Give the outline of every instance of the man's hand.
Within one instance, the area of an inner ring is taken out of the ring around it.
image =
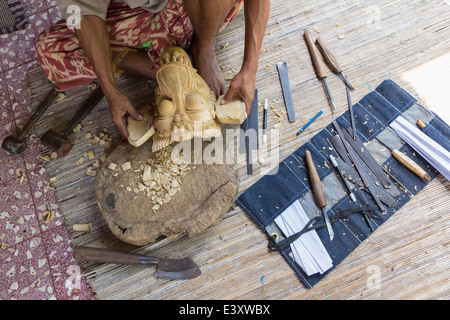
[[[229,102],[233,97],[236,94],[245,102],[247,115],[249,115],[252,103],[254,99],[255,83],[255,78],[256,76],[254,72],[249,72],[241,69],[241,71],[237,73],[230,83],[228,90],[221,102],[221,104],[225,104]]]
[[[115,81],[111,60],[111,53],[109,37],[105,22],[100,18],[94,15],[85,15],[82,19],[80,29],[75,29],[75,33],[79,40],[81,45],[94,68],[108,103],[113,121],[119,129],[124,137],[128,138],[126,115],[129,114],[137,120],[142,120],[143,116],[134,108],[128,97],[118,90]]]
[[[115,93],[107,98],[112,119],[115,124],[121,132],[124,137],[128,139],[127,124],[126,118],[129,113],[134,119],[138,120],[142,120],[143,116],[135,109],[131,102],[126,95],[119,91]]]
[[[242,99],[246,105],[247,114],[250,114],[251,105],[254,99],[254,95],[255,83],[259,57],[270,11],[270,0],[246,0],[244,5],[245,21],[245,37],[244,56],[242,66],[240,72],[236,74],[232,81],[226,94],[223,99],[222,104],[228,103],[232,98],[234,94],[238,94]]]

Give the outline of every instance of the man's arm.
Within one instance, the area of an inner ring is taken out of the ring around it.
[[[133,106],[130,100],[118,89],[115,81],[113,69],[111,61],[111,53],[109,37],[104,20],[94,15],[84,15],[81,21],[81,28],[74,30],[79,41],[94,69],[108,103],[113,121],[125,137],[128,136],[126,128],[126,114],[128,113],[137,120],[141,120],[142,116]]]
[[[223,104],[228,103],[232,98],[234,94],[238,94],[242,98],[246,105],[247,109],[247,113],[249,113],[254,97],[254,93],[259,57],[266,28],[269,17],[270,9],[270,0],[245,0],[244,8],[245,18],[245,43],[243,63],[240,71],[235,76],[231,82],[228,90],[222,101]]]

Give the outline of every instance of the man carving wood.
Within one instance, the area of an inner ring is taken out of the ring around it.
[[[94,1],[82,0],[56,0],[65,20],[61,21],[40,35],[36,47],[39,62],[50,80],[55,84],[57,90],[64,91],[98,79],[109,105],[112,119],[124,136],[128,137],[126,126],[126,119],[128,114],[139,121],[143,116],[137,111],[125,93],[120,92],[114,78],[124,71],[128,74],[154,79],[159,66],[160,53],[169,46],[176,46],[191,50],[193,65],[217,97],[224,95],[222,103],[227,103],[237,94],[245,102],[248,113],[254,97],[254,88],[259,56],[270,10],[270,0],[98,0]],[[214,38],[238,13],[243,5],[245,16],[245,47],[241,70],[234,77],[226,92],[223,76],[218,67],[214,50]]]

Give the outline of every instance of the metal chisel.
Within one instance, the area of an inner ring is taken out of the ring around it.
[[[328,215],[325,209],[327,205],[326,198],[324,193],[322,184],[314,163],[310,151],[306,149],[305,154],[306,161],[308,168],[308,173],[311,185],[312,191],[314,195],[319,206],[321,207],[324,218],[329,235],[331,241],[334,237],[334,232],[331,226]]]
[[[314,68],[317,77],[321,80],[323,84],[328,98],[334,110],[336,110],[336,106],[332,97],[326,81],[327,75],[325,70],[325,66],[321,56],[317,49],[314,45],[311,35],[310,31],[308,29],[304,31],[304,38],[308,48]]]

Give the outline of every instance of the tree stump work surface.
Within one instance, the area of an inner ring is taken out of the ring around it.
[[[141,246],[151,243],[162,237],[175,237],[183,234],[190,238],[203,232],[208,228],[217,224],[229,210],[236,200],[238,193],[239,179],[236,164],[188,164],[188,168],[181,174],[173,172],[171,179],[177,179],[178,191],[165,203],[158,205],[156,210],[148,191],[142,191],[144,186],[142,182],[143,172],[142,168],[149,164],[148,159],[157,159],[158,153],[153,154],[151,150],[152,138],[144,144],[137,148],[126,142],[122,143],[108,156],[96,175],[95,184],[95,191],[102,215],[113,234],[121,240],[132,245]],[[156,172],[158,165],[151,165],[151,173]],[[167,193],[161,184],[162,192]],[[128,170],[126,162],[131,163]],[[208,144],[204,142],[203,149]]]

